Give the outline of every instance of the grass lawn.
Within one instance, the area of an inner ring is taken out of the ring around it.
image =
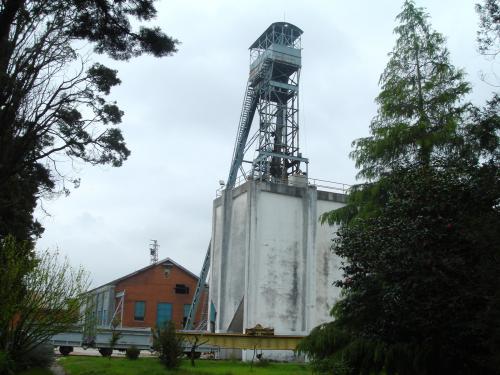
[[[69,356],[60,359],[59,363],[63,366],[68,375],[164,375],[168,374],[187,375],[241,375],[245,374],[260,375],[300,375],[311,374],[310,368],[304,364],[280,363],[271,363],[267,366],[263,367],[254,365],[252,369],[249,363],[230,361],[196,360],[196,367],[192,368],[188,360],[184,360],[179,370],[171,371],[167,371],[161,363],[155,358],[140,358],[136,360],[130,360],[123,358],[85,357]]]

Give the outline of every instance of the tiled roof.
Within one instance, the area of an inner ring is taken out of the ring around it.
[[[186,268],[177,263],[168,257],[164,259],[135,271],[124,276],[111,281],[95,288],[94,288],[87,293],[89,293],[106,286],[115,285],[119,282],[151,269],[156,266],[161,265],[165,265],[170,264],[178,268],[193,278],[197,280],[200,278]]]

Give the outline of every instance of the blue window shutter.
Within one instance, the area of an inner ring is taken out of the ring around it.
[[[191,304],[185,304],[184,307],[184,313],[183,317],[186,318],[188,316],[191,306]]]
[[[157,326],[160,327],[164,327],[166,322],[172,320],[172,304],[170,303],[158,303],[157,308]]]
[[[145,301],[136,301],[135,304],[134,316],[134,320],[138,320],[143,321],[145,316]]]

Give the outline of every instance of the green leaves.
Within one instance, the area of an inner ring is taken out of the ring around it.
[[[332,310],[334,321],[313,331],[301,348],[316,360],[331,359],[342,360],[351,370],[350,374],[454,374],[497,374],[495,367],[495,354],[499,349],[499,332],[490,329],[493,316],[500,316],[498,287],[500,281],[500,213],[496,208],[500,190],[500,171],[492,165],[483,165],[472,168],[466,163],[459,167],[441,169],[425,168],[397,169],[382,177],[380,181],[355,189],[351,204],[356,207],[358,214],[350,217],[339,229],[333,244],[334,253],[343,259],[343,279],[336,282],[336,286],[343,287],[343,294]],[[344,211],[339,211],[323,218],[329,220],[338,219]],[[483,320],[487,310],[489,321]]]
[[[477,34],[477,39],[480,53],[494,57],[496,57],[500,51],[499,45],[500,41],[500,5],[497,0],[484,0],[483,4],[476,4],[476,11],[478,12],[480,19],[480,29]]]
[[[141,26],[138,32],[133,30],[129,17],[134,17],[141,21],[149,21],[157,15],[153,0],[130,1],[132,0],[119,1],[73,0],[65,3],[68,10],[75,14],[67,31],[71,37],[77,39],[84,39],[94,43],[96,53],[105,53],[116,60],[126,60],[144,53],[152,54],[157,57],[166,56],[176,52],[176,45],[180,42],[168,36],[157,27],[152,28]]]
[[[478,374],[497,375],[500,362],[500,331],[495,329],[500,317],[500,169],[500,99],[497,94],[481,109],[461,101],[470,88],[463,79],[464,73],[452,67],[442,36],[431,29],[427,15],[411,1],[405,1],[395,32],[399,37],[380,81],[382,91],[376,99],[379,109],[370,126],[370,136],[354,141],[351,155],[360,171],[358,176],[369,180],[351,188],[346,206],[323,215],[320,222],[340,225],[331,249],[342,259],[343,278],[334,284],[342,289],[342,296],[330,312],[335,321],[316,328],[301,345],[301,350],[311,356],[318,370],[328,374],[335,370],[350,374],[395,374],[399,375]]]
[[[0,2],[0,117],[2,121],[0,128],[0,238],[10,233],[23,240],[40,234],[42,227],[33,219],[33,210],[39,197],[45,194],[69,193],[65,183],[76,181],[65,168],[59,165],[69,158],[78,159],[94,164],[109,164],[120,167],[130,154],[119,129],[110,127],[120,124],[124,114],[117,104],[107,99],[113,87],[121,83],[117,71],[98,63],[90,65],[88,56],[76,45],[74,41],[88,41],[98,54],[106,54],[114,59],[125,60],[144,54],[162,57],[176,52],[178,41],[166,35],[160,28],[143,24],[157,16],[153,0],[76,0],[24,1],[9,0]]]
[[[376,100],[379,106],[378,113],[371,123],[371,136],[355,140],[354,145],[355,149],[351,154],[360,170],[358,177],[371,180],[379,177],[385,172],[394,168],[420,164],[429,165],[436,154],[441,151],[461,120],[465,108],[461,101],[465,94],[470,91],[470,87],[463,79],[464,73],[454,68],[449,61],[449,54],[444,44],[444,39],[442,35],[432,30],[428,22],[428,16],[421,8],[417,8],[412,1],[405,1],[402,12],[396,18],[401,24],[394,29],[398,37],[386,68],[380,79],[381,91]]]
[[[117,78],[117,70],[110,69],[99,63],[95,63],[92,67],[88,69],[87,73],[89,78],[89,81],[94,84],[99,91],[107,95],[110,93],[111,87],[121,84],[121,80]]]
[[[0,240],[0,296],[1,302],[0,307],[0,352],[5,352],[12,362],[7,365],[14,367],[15,372],[22,370],[24,366],[29,365],[26,360],[27,354],[35,348],[44,343],[53,335],[65,331],[78,322],[83,301],[83,294],[88,287],[88,275],[81,269],[75,269],[70,266],[67,259],[61,260],[58,255],[47,252],[40,254],[35,254],[30,243],[26,241],[16,241],[11,235]],[[12,370],[3,368],[3,371]]]
[[[166,321],[163,327],[156,327],[153,331],[153,348],[158,353],[158,357],[161,363],[164,364],[167,369],[175,369],[180,366],[181,358],[184,355],[183,350],[183,340],[181,336],[176,334],[176,329],[175,324],[171,321]]]
[[[170,55],[178,51],[177,50],[176,46],[179,42],[169,37],[162,32],[160,28],[144,28],[144,27],[140,29],[138,41],[142,52],[149,53],[156,57],[160,57]]]
[[[123,161],[130,155],[130,151],[127,148],[124,139],[120,130],[116,128],[110,128],[106,133],[102,135],[99,141],[102,145],[102,147],[107,151],[100,154],[100,158],[96,161],[100,164],[106,164],[111,163],[115,167],[121,166]]]

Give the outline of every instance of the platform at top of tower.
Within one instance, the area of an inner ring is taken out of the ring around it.
[[[275,22],[269,26],[253,44],[248,49],[265,49],[272,44],[279,44],[288,46],[292,47],[296,47],[296,42],[300,37],[303,32],[301,29],[294,25],[286,22]]]
[[[301,178],[297,184],[297,180],[286,183],[279,183],[266,181],[262,181],[250,179],[241,179],[232,190],[231,196],[235,198],[248,192],[252,184],[258,187],[259,191],[297,197],[304,197],[310,189],[315,189],[318,200],[336,202],[346,204],[348,191],[350,186],[346,184],[323,180],[312,179],[304,186]],[[224,203],[222,195],[224,190],[221,189],[217,191],[214,205],[219,206]]]

